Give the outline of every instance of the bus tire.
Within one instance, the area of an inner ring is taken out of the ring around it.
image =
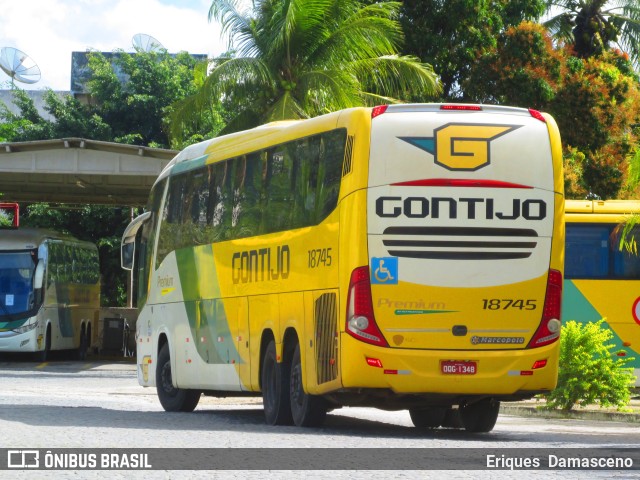
[[[438,406],[434,407],[409,409],[410,418],[415,427],[426,429],[434,429],[443,425],[449,407],[443,407]]]
[[[463,425],[466,431],[476,433],[483,433],[490,432],[494,427],[499,414],[500,402],[492,398],[489,398],[460,408],[460,413]]]
[[[201,391],[186,389],[182,389],[174,387],[172,381],[171,362],[168,343],[165,343],[160,350],[158,357],[158,361],[156,371],[156,384],[157,394],[160,402],[165,411],[176,412],[192,412],[196,407],[199,402],[201,395]]]
[[[34,355],[36,361],[41,363],[46,361],[49,357],[50,352],[51,348],[51,327],[49,324],[46,329],[44,342],[44,346],[43,350],[36,352]]]
[[[264,353],[261,376],[263,405],[265,414],[266,423],[270,425],[291,425],[293,421],[291,413],[289,391],[290,369],[290,364],[284,361],[279,363],[277,361],[275,343],[272,339],[268,345]]]
[[[303,375],[300,354],[300,346],[296,345],[291,367],[290,396],[291,409],[294,425],[304,427],[317,427],[322,426],[325,420],[327,412],[327,403],[322,397],[308,394],[304,391],[303,384]]]
[[[80,341],[79,346],[77,350],[77,360],[81,361],[86,360],[88,347],[88,342],[87,333],[85,329],[84,324],[81,329],[80,336]]]

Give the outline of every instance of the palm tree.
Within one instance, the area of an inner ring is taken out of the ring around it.
[[[402,39],[402,30],[397,19],[400,2],[382,2],[364,6],[357,0],[253,0],[251,8],[241,9],[242,0],[213,0],[208,19],[221,22],[223,33],[229,34],[232,53],[229,57],[215,60],[198,93],[178,106],[172,118],[172,132],[177,135],[184,122],[195,117],[212,103],[224,102],[231,107],[235,116],[226,126],[225,134],[275,120],[307,118],[339,109],[379,103],[395,102],[416,92],[436,95],[441,89],[432,68],[414,57],[397,55],[397,49]]]
[[[636,0],[548,0],[547,7],[552,16],[543,23],[553,34],[557,38],[573,45],[576,53],[579,57],[586,58],[596,55],[616,44],[629,55],[635,65],[640,65],[640,2]]]

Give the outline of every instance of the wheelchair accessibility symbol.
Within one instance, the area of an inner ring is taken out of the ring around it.
[[[372,284],[398,284],[398,257],[383,257],[379,258],[373,257],[371,261],[372,276],[371,281]]]

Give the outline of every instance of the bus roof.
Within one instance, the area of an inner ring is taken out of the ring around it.
[[[0,235],[0,250],[18,250],[36,248],[44,241],[48,239],[67,241],[82,244],[86,246],[94,245],[91,242],[81,241],[72,236],[60,233],[52,230],[26,227],[28,228],[8,229],[3,229]]]
[[[565,213],[583,213],[606,214],[614,214],[627,215],[640,213],[640,200],[634,200],[565,200]]]
[[[291,140],[333,129],[338,127],[338,120],[340,116],[360,111],[371,111],[373,107],[356,107],[333,112],[308,119],[279,121],[273,122],[250,129],[213,138],[187,147],[175,156],[156,179],[156,183],[170,174],[172,170],[176,165],[192,161],[204,161],[205,155],[207,164],[213,162],[257,151],[275,144],[284,143]],[[466,107],[460,104],[427,103],[423,104],[394,104],[386,106],[385,113],[440,112],[445,113],[442,107],[448,105],[458,107]],[[492,105],[476,105],[479,111],[515,115],[531,115],[531,111],[523,108]],[[465,111],[466,115],[473,111]]]
[[[565,221],[572,223],[619,223],[623,222],[630,216],[636,214],[640,214],[640,201],[636,200],[608,200],[604,201],[600,200],[565,200]]]

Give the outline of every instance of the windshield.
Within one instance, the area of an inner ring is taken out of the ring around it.
[[[34,307],[33,282],[33,277],[35,269],[36,251],[30,251],[6,252],[0,252],[0,317],[4,317],[29,311]]]

